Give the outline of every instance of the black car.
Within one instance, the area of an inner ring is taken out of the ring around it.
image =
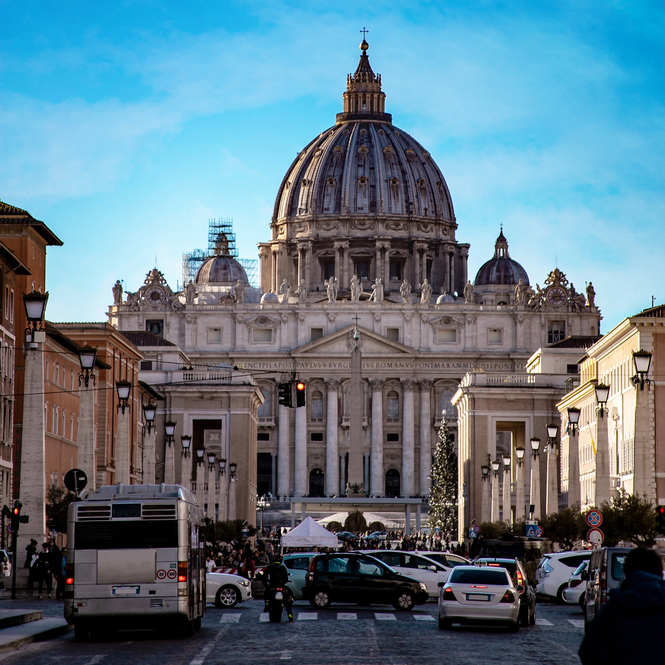
[[[536,619],[536,596],[535,592],[528,582],[526,571],[522,563],[519,559],[513,558],[481,557],[473,561],[474,565],[489,566],[495,566],[505,568],[508,572],[512,579],[515,587],[519,593],[520,604],[519,617],[519,624],[524,627],[535,625]]]
[[[334,553],[318,555],[312,559],[303,592],[303,597],[308,600],[313,607],[322,609],[328,607],[331,602],[354,603],[359,605],[382,604],[392,604],[397,610],[410,611],[415,604],[424,604],[428,598],[427,588],[424,584],[397,573],[392,569],[373,557],[358,553]]]

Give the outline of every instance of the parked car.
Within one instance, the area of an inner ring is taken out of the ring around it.
[[[572,572],[584,561],[588,561],[591,557],[592,551],[570,551],[545,554],[541,560],[535,572],[536,582],[536,594],[553,599],[558,603],[563,604],[563,593],[568,584],[568,580]]]
[[[208,603],[214,603],[217,608],[230,608],[235,607],[238,603],[243,602],[252,598],[251,585],[251,581],[238,575],[228,573],[208,572],[206,575],[206,599]]]
[[[303,594],[313,607],[323,610],[333,602],[353,603],[361,605],[382,604],[392,604],[395,609],[403,611],[411,611],[414,605],[426,603],[428,596],[426,584],[400,574],[377,559],[359,552],[351,553],[335,553],[315,555],[312,559]]]
[[[512,632],[519,631],[519,609],[520,605],[519,594],[513,583],[510,574],[505,568],[473,565],[455,567],[446,583],[442,585],[439,601],[439,628],[448,629],[455,623],[469,624],[474,623],[502,623]]]
[[[435,599],[439,597],[439,582],[445,582],[451,569],[431,559],[417,553],[394,550],[363,550],[363,552],[380,560],[400,574],[405,575],[425,584],[430,598]]]
[[[584,573],[587,570],[589,562],[583,561],[569,578],[567,587],[563,590],[563,599],[566,604],[579,604],[582,611],[585,611],[585,597],[586,587]]]
[[[341,531],[334,534],[339,538],[337,539],[348,538],[354,539],[358,537],[354,534],[350,532],[346,531]]]
[[[519,616],[520,625],[526,627],[535,625],[536,621],[536,594],[532,587],[528,583],[526,572],[524,565],[519,559],[511,558],[500,558],[485,557],[474,560],[474,565],[487,566],[492,568],[499,567],[505,568],[511,576],[512,582],[519,594],[520,605]]]
[[[0,576],[7,577],[11,577],[12,571],[11,555],[5,550],[0,550]]]
[[[387,536],[387,532],[383,531],[378,531],[371,533],[367,538],[367,540],[372,540],[372,539],[385,541]]]
[[[307,553],[288,554],[284,556],[283,562],[289,572],[289,580],[286,587],[291,591],[294,600],[303,600],[303,587],[304,587],[311,560],[317,554],[313,552],[305,552]]]
[[[419,550],[415,553],[424,556],[450,569],[459,565],[470,565],[471,561],[461,556],[447,552],[437,551],[423,551]]]

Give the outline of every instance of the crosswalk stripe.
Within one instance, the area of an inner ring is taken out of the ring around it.
[[[577,628],[584,628],[584,620],[580,619],[569,619],[568,622],[572,625]]]
[[[226,622],[234,623],[238,623],[240,620],[241,614],[237,613],[224,613],[220,619],[220,623],[228,623]]]
[[[318,613],[316,612],[300,612],[297,617],[298,621],[307,620],[318,620]]]
[[[395,615],[390,613],[375,613],[375,616],[376,620],[397,620]]]
[[[348,613],[338,612],[337,615],[337,620],[357,620],[357,613]]]
[[[425,621],[435,621],[435,617],[434,617],[430,615],[413,615],[414,620]]]
[[[549,620],[542,618],[536,618],[536,625],[543,626],[552,626],[553,624]]]
[[[260,622],[268,622],[269,620],[269,613],[265,612],[264,612],[260,614],[259,619]]]

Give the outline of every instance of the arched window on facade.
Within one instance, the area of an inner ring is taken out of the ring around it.
[[[385,475],[385,495],[390,498],[399,497],[401,489],[400,482],[400,474],[398,470],[394,469],[388,469]]]
[[[399,394],[395,391],[390,391],[387,396],[387,416],[388,420],[399,420]]]
[[[311,418],[316,419],[323,420],[323,394],[318,390],[313,392],[310,400],[311,406]]]
[[[265,400],[263,404],[259,406],[258,413],[258,418],[268,418],[272,417],[271,396],[271,391],[267,388],[260,388]]]

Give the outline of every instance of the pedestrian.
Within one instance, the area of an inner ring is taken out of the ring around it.
[[[253,579],[255,572],[255,565],[253,555],[250,544],[248,542],[243,551],[238,573],[247,579]]]
[[[64,592],[66,580],[66,549],[64,546],[61,550],[61,556],[60,573],[57,579],[56,590],[56,600],[64,600]]]
[[[663,636],[665,632],[665,583],[663,579],[663,563],[656,550],[639,547],[632,550],[626,558],[624,565],[625,578],[620,587],[609,592],[609,598],[589,625],[579,651],[579,655],[583,665],[605,665],[633,663],[652,663],[663,662]]]
[[[30,539],[30,543],[26,547],[26,557],[24,565],[25,568],[31,568],[33,556],[37,553],[37,541],[33,539]]]
[[[49,599],[51,598],[52,584],[52,574],[50,566],[50,557],[49,544],[45,542],[42,546],[43,550],[38,556],[36,564],[36,578],[38,582],[38,598],[42,599],[43,586],[46,585],[47,595]]]
[[[62,553],[60,549],[54,541],[51,541],[52,543],[50,551],[50,563],[49,567],[54,579],[56,591],[56,600],[62,600],[58,593],[58,589],[60,585],[60,579],[62,576]]]

